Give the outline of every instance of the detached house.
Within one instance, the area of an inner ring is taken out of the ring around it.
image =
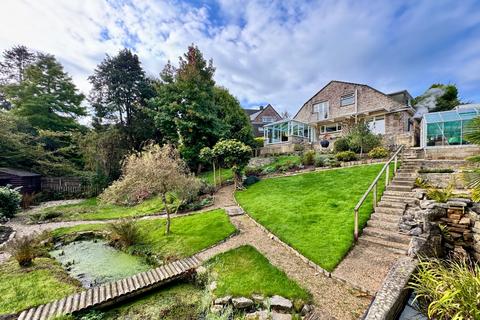
[[[264,125],[278,121],[282,119],[280,115],[275,109],[274,107],[269,104],[266,107],[260,106],[259,109],[244,109],[245,113],[249,116],[253,129],[254,137],[264,137]]]
[[[418,144],[419,134],[419,125],[413,118],[415,111],[411,104],[412,97],[406,90],[389,94],[384,93],[367,85],[340,81],[331,81],[307,101],[303,105],[292,120],[284,120],[264,126],[265,146],[262,154],[289,152],[293,152],[299,144],[307,145],[315,149],[321,149],[321,141],[329,141],[322,144],[331,148],[337,138],[343,135],[354,124],[361,121],[366,121],[372,132],[383,136],[385,145],[390,146],[402,144],[412,146]]]

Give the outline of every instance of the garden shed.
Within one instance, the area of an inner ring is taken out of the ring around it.
[[[35,173],[17,169],[11,168],[0,167],[0,186],[10,185],[14,187],[22,187],[20,191],[23,194],[29,194],[41,191],[41,175]]]

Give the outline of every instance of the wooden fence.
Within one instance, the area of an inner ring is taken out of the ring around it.
[[[81,193],[85,191],[85,187],[83,183],[81,178],[75,177],[42,177],[41,182],[41,190],[44,191],[63,192],[61,193],[77,194]]]

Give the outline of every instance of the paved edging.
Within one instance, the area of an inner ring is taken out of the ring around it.
[[[161,286],[172,281],[183,277],[193,272],[203,261],[195,255],[194,256],[169,263],[148,271],[140,273],[130,277],[91,288],[83,291],[49,303],[28,309],[20,313],[18,320],[44,320],[80,311],[93,307],[103,307],[111,305]]]

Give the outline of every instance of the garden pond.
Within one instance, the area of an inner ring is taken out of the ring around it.
[[[153,268],[140,257],[134,256],[109,246],[105,240],[96,240],[82,240],[60,245],[50,252],[51,256],[61,263],[69,274],[80,281],[84,287],[89,287],[98,285],[104,283],[114,281],[128,277],[138,273],[146,271]]]

